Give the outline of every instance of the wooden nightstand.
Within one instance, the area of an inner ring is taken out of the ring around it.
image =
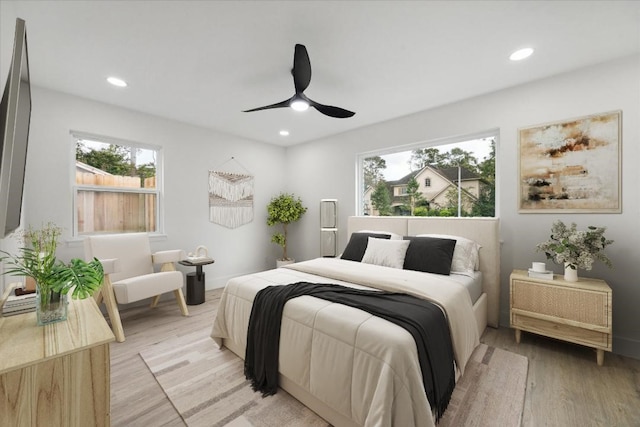
[[[521,331],[526,331],[591,347],[597,349],[597,363],[601,366],[604,361],[604,351],[612,352],[612,291],[605,281],[596,279],[580,278],[578,282],[566,282],[561,275],[555,275],[553,280],[530,278],[525,270],[514,270],[510,277],[510,326],[515,329],[516,342],[520,343]]]

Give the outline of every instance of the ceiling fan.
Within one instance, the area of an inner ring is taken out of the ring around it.
[[[356,113],[338,107],[321,104],[310,99],[303,93],[309,85],[311,77],[311,67],[309,57],[305,46],[297,43],[295,47],[293,67],[291,71],[294,80],[295,94],[290,98],[284,101],[273,104],[244,111],[242,112],[250,112],[268,109],[290,107],[297,111],[303,111],[309,108],[309,106],[313,107],[321,113],[334,118],[346,118],[351,117]]]

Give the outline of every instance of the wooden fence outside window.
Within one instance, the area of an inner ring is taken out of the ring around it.
[[[102,233],[151,232],[157,231],[157,193],[129,191],[135,188],[156,189],[156,177],[145,178],[141,187],[141,177],[118,176],[112,175],[99,175],[90,173],[76,172],[76,184],[80,186],[87,186],[110,187],[106,189],[79,188],[76,194],[77,224],[79,234]],[[126,191],[118,191],[118,189],[126,189]]]

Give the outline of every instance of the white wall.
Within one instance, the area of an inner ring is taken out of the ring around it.
[[[207,246],[216,263],[205,267],[207,288],[223,286],[229,277],[274,267],[279,247],[270,242],[271,229],[266,225],[266,205],[271,197],[284,189],[285,148],[247,140],[173,121],[112,106],[65,94],[35,87],[32,94],[33,104],[24,192],[23,224],[40,225],[51,220],[64,229],[63,242],[59,247],[58,254],[60,258],[67,260],[73,257],[83,257],[83,246],[81,241],[70,241],[72,228],[72,193],[73,167],[75,144],[68,131],[75,130],[160,146],[164,149],[164,219],[166,238],[152,241],[152,250],[177,249],[192,251],[199,245]],[[227,229],[208,220],[208,170],[219,170],[247,173],[244,167],[255,176],[254,221],[235,229]],[[178,266],[186,273],[196,270]],[[9,247],[11,242],[3,242],[3,247]],[[233,156],[237,160],[226,163]]]
[[[640,128],[640,56],[635,56],[467,100],[287,149],[242,139],[208,130],[39,88],[33,89],[33,108],[25,190],[25,223],[36,225],[52,220],[66,229],[64,237],[69,239],[72,226],[71,165],[74,147],[69,129],[164,146],[166,239],[153,243],[153,250],[176,248],[191,250],[201,243],[208,246],[217,263],[205,268],[208,287],[222,286],[231,276],[271,268],[280,248],[270,242],[271,231],[265,224],[265,207],[271,197],[284,190],[296,193],[310,209],[302,220],[290,228],[290,254],[301,261],[319,256],[319,200],[336,197],[339,201],[339,251],[346,243],[346,217],[355,213],[356,154],[377,149],[499,128],[497,210],[501,219],[502,253],[501,323],[508,326],[508,275],[513,268],[523,268],[544,257],[535,252],[535,244],[545,239],[553,220],[576,221],[580,227],[595,225],[608,227],[606,236],[617,241],[606,250],[615,264],[612,271],[601,265],[583,274],[606,279],[613,289],[614,352],[640,358],[640,317],[636,306],[640,298],[640,285],[636,269],[640,262],[640,200],[639,196]],[[617,109],[623,110],[623,214],[589,215],[517,214],[517,128]],[[210,223],[207,211],[207,171],[217,167],[233,156],[255,176],[255,219],[251,224],[232,230]],[[77,241],[62,245],[59,255],[64,259],[82,255],[82,247]],[[0,247],[11,248],[13,244],[4,240]]]
[[[640,262],[640,174],[638,166],[640,162],[640,56],[634,56],[459,102],[287,149],[288,183],[287,190],[296,193],[311,208],[291,233],[291,254],[298,259],[314,258],[319,255],[319,199],[336,197],[339,201],[339,251],[346,245],[346,217],[355,214],[355,196],[356,154],[378,149],[499,128],[500,136],[497,151],[497,211],[501,219],[502,257],[501,324],[508,325],[508,277],[513,268],[527,268],[532,261],[544,261],[544,255],[535,252],[535,245],[546,239],[554,219],[577,223],[581,229],[589,225],[607,226],[606,236],[616,242],[606,249],[615,266],[611,271],[601,264],[582,274],[606,279],[613,290],[613,310],[614,352],[640,358],[640,317],[637,306],[640,301],[640,279],[636,271]],[[517,209],[518,169],[517,128],[602,112],[623,110],[622,214],[518,214]],[[308,175],[316,177],[312,183],[307,179]]]

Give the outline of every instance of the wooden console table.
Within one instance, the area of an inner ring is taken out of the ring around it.
[[[109,343],[116,339],[92,297],[84,300],[69,300],[68,320],[45,326],[36,326],[36,312],[0,318],[0,424],[10,426],[110,426],[110,358]]]

